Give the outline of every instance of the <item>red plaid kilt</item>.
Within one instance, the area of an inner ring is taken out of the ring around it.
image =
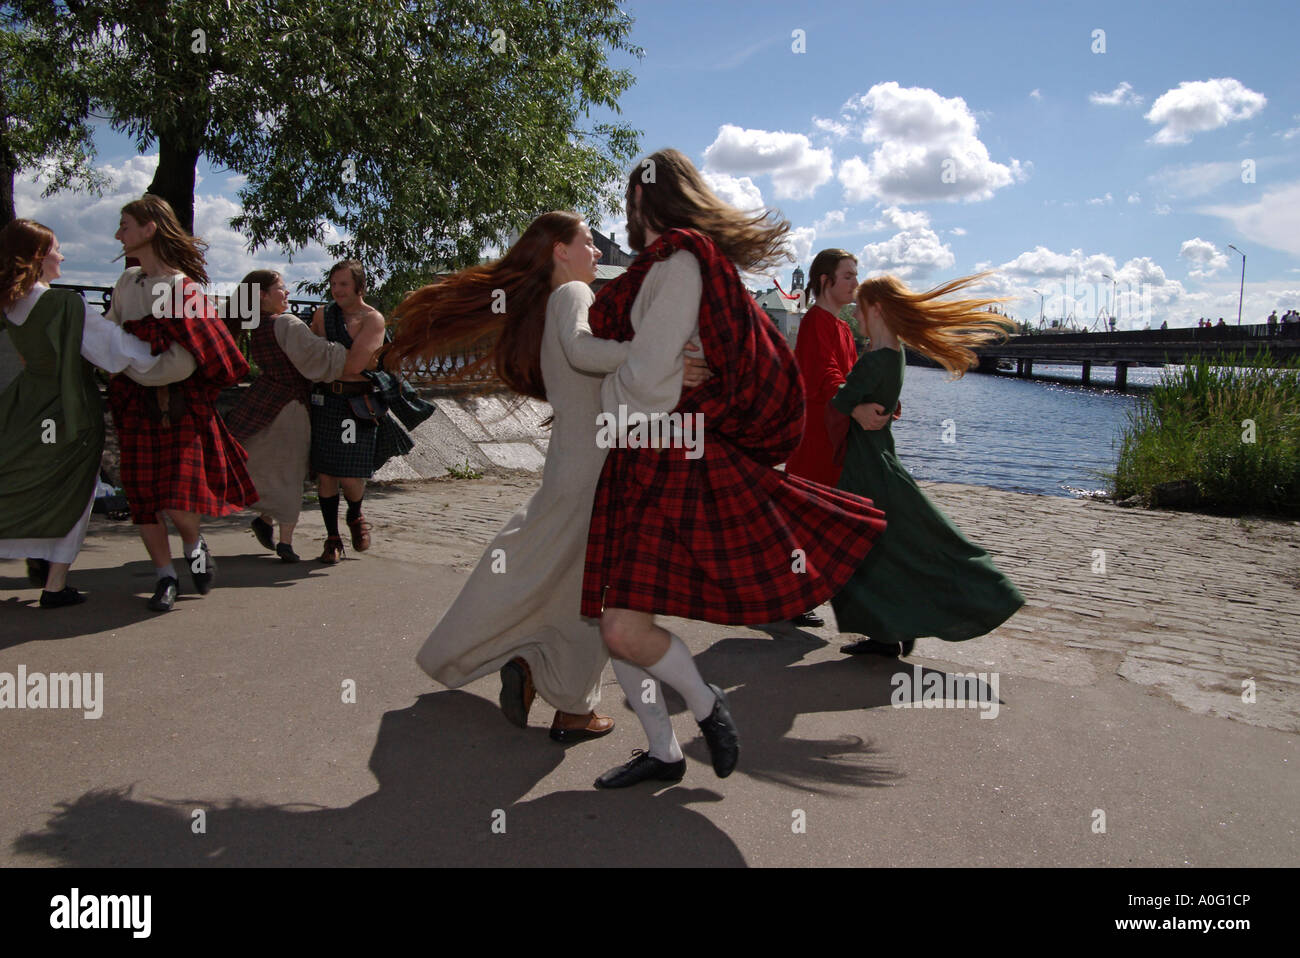
[[[885,527],[884,514],[867,499],[781,472],[770,464],[782,461],[799,442],[804,411],[802,387],[792,353],[742,287],[734,268],[703,235],[674,230],[664,234],[623,276],[603,288],[591,313],[592,331],[609,338],[630,339],[629,311],[652,260],[684,247],[700,258],[704,282],[699,331],[714,378],[684,395],[677,411],[703,414],[703,456],[688,460],[685,449],[610,449],[595,496],[585,563],[581,615],[597,618],[605,608],[619,608],[728,624],[760,624],[796,617],[831,597],[846,584]]]
[[[157,388],[142,386],[120,373],[111,380],[108,395],[121,449],[121,479],[135,525],[156,523],[159,510],[171,509],[218,517],[237,511],[257,501],[258,495],[246,468],[247,453],[229,431],[214,406],[222,389],[239,381],[249,368],[226,328],[204,297],[202,314],[179,319],[149,317],[123,323],[124,329],[151,343],[155,356],[177,341],[196,358],[196,372],[176,386],[184,393],[185,411],[167,426],[153,420],[147,412],[149,395]],[[186,301],[203,298],[198,285],[185,282]]]
[[[216,517],[233,513],[255,502],[259,497],[246,468],[247,453],[227,429],[210,399],[196,389],[186,389],[187,413],[169,428],[152,421],[140,410],[146,388],[118,375],[110,388],[109,397],[121,448],[121,479],[135,525],[157,523],[159,510],[172,509]]]

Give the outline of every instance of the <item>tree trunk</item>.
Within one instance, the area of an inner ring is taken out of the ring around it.
[[[14,181],[15,177],[14,170],[0,162],[0,229],[16,218],[16,211],[14,203]]]
[[[186,145],[183,138],[174,133],[160,132],[159,137],[159,163],[148,191],[167,200],[172,207],[183,229],[193,235],[194,211],[194,194],[196,178],[196,166],[200,153],[199,148]]]

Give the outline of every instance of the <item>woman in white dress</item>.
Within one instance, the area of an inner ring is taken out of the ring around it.
[[[109,372],[148,373],[169,353],[153,357],[149,344],[117,327],[72,290],[52,290],[48,284],[60,277],[63,258],[57,238],[46,226],[19,218],[0,231],[0,327],[8,333],[24,363],[24,369],[0,394],[0,558],[26,558],[29,581],[41,589],[40,606],[47,608],[83,603],[85,596],[66,584],[68,570],[83,545],[93,505],[104,435],[104,411],[90,363]],[[173,358],[182,361],[189,355],[177,346]]]
[[[614,721],[594,713],[607,656],[597,622],[579,616],[581,582],[592,499],[607,451],[596,444],[602,378],[626,361],[629,343],[595,339],[586,324],[599,252],[585,223],[575,213],[550,212],[534,221],[500,261],[470,268],[411,294],[395,311],[401,325],[384,359],[389,368],[413,366],[493,338],[492,354],[460,370],[466,376],[491,362],[502,380],[519,394],[548,401],[555,412],[541,486],[490,544],[466,584],[417,654],[417,662],[428,675],[454,689],[500,668],[502,675],[501,706],[511,723],[525,727],[534,689],[556,709],[550,737],[564,743],[608,734]],[[701,362],[688,362],[686,383],[693,386],[708,375]]]

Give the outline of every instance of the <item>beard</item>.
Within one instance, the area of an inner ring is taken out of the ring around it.
[[[645,249],[646,243],[645,225],[637,208],[629,202],[627,210],[627,223],[626,227],[629,247],[632,251],[640,252]]]

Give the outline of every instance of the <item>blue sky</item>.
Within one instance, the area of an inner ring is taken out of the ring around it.
[[[987,287],[1012,298],[1011,311],[1023,319],[1070,314],[1087,323],[1114,303],[1122,327],[1193,324],[1199,315],[1236,319],[1241,260],[1229,242],[1248,254],[1244,322],[1260,322],[1270,309],[1300,308],[1300,11],[1288,3],[837,3],[633,2],[624,7],[636,20],[631,41],[645,49],[644,60],[625,59],[638,81],[622,98],[623,119],[642,131],[643,150],[673,145],[691,156],[722,195],[738,205],[775,205],[796,227],[791,243],[805,269],[815,250],[838,245],[859,256],[861,274],[893,272],[919,288],[984,268],[996,271]],[[112,232],[121,199],[148,184],[155,158],[134,156],[130,142],[107,133],[99,138],[100,159],[120,185],[104,202],[69,196],[39,201],[35,184],[19,184],[19,213],[46,217],[70,252],[78,279],[111,281]],[[285,258],[272,249],[250,258],[225,223],[237,208],[231,179],[201,167],[197,230],[212,242],[213,275],[235,279],[254,264],[285,266]],[[293,280],[320,270],[324,252],[307,249],[287,271]],[[603,224],[625,240],[621,219]]]

